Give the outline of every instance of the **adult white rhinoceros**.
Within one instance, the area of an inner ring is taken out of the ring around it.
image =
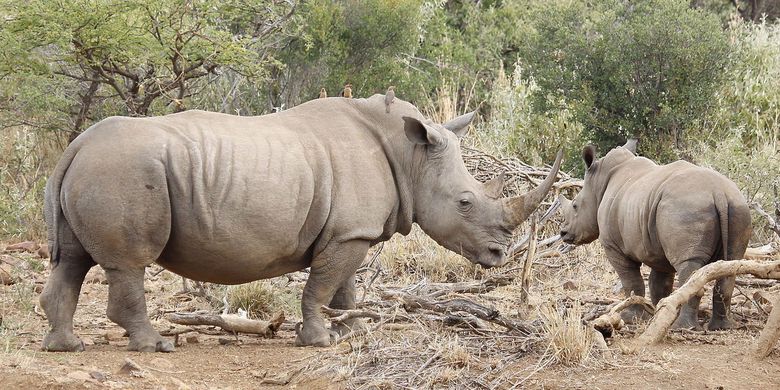
[[[592,145],[583,149],[583,158],[587,168],[582,191],[570,202],[562,197],[564,220],[561,230],[562,241],[578,244],[589,243],[598,238],[604,248],[606,256],[621,280],[625,293],[644,296],[645,286],[639,267],[644,263],[650,267],[649,285],[651,298],[654,304],[671,293],[675,273],[679,273],[679,283],[683,285],[693,272],[708,263],[721,259],[742,259],[751,235],[751,217],[745,199],[735,184],[718,172],[681,161],[659,166],[649,159],[635,156],[636,140],[630,140],[625,146],[614,149],[598,160]],[[708,326],[710,330],[730,327],[729,309],[734,283],[734,277],[718,279],[713,295],[713,314]],[[675,324],[676,327],[699,327],[697,319],[700,296],[692,297],[683,308]],[[643,317],[641,308],[633,307],[623,313],[625,320]]]
[[[312,267],[302,297],[303,324],[295,342],[300,345],[328,345],[332,342],[319,308],[327,303],[336,308],[354,308],[354,275],[371,245],[387,240],[395,233],[408,234],[414,221],[438,243],[486,267],[505,264],[512,230],[528,217],[549,190],[560,166],[560,153],[549,176],[540,187],[518,198],[499,199],[503,182],[478,183],[467,171],[461,157],[458,135],[463,135],[474,114],[466,114],[440,126],[425,119],[413,105],[397,100],[388,114],[383,94],[366,99],[322,98],[283,112],[259,117],[243,117],[196,111],[151,118],[107,118],[87,130],[67,148],[47,184],[45,203],[53,268],[40,300],[52,328],[42,345],[48,351],[83,351],[83,344],[72,332],[72,319],[85,273],[97,263],[106,271],[109,287],[108,317],[127,330],[130,339],[128,349],[143,351],[173,351],[173,345],[153,329],[147,317],[144,293],[144,268],[153,262],[190,279],[227,284],[243,283]]]

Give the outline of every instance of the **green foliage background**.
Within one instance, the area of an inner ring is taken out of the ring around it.
[[[682,157],[717,169],[736,181],[752,201],[771,207],[771,185],[779,181],[778,145],[780,110],[780,29],[775,22],[780,12],[769,3],[755,2],[766,17],[758,19],[742,0],[738,11],[728,0],[599,0],[557,0],[541,2],[518,0],[451,1],[445,0],[125,0],[0,1],[0,209],[0,237],[40,238],[44,231],[40,215],[43,182],[68,140],[94,123],[110,115],[157,115],[193,108],[256,116],[314,99],[323,87],[333,97],[349,82],[359,98],[382,92],[394,84],[399,97],[414,103],[434,120],[443,121],[466,111],[479,110],[480,116],[468,142],[499,155],[515,155],[535,165],[551,161],[558,147],[567,151],[566,169],[580,173],[579,150],[587,143],[596,143],[602,153],[632,137],[640,137],[640,153],[665,163]]]

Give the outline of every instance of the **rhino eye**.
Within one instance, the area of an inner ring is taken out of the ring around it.
[[[461,199],[459,202],[459,208],[463,211],[468,211],[472,206],[472,202],[467,199]]]

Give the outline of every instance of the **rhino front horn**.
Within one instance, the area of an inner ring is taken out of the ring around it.
[[[543,183],[533,190],[525,194],[507,199],[505,208],[507,213],[509,223],[516,227],[525,221],[537,208],[552,187],[556,179],[561,164],[563,153],[560,149],[557,154],[553,167]]]

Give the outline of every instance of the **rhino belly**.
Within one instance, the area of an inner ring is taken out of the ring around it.
[[[156,263],[169,270],[184,277],[194,280],[224,284],[239,284],[261,279],[269,278],[300,270],[308,266],[311,261],[309,251],[297,252],[290,254],[285,254],[280,251],[275,253],[265,250],[254,250],[248,246],[243,246],[237,243],[233,243],[229,246],[188,242],[171,242]]]

